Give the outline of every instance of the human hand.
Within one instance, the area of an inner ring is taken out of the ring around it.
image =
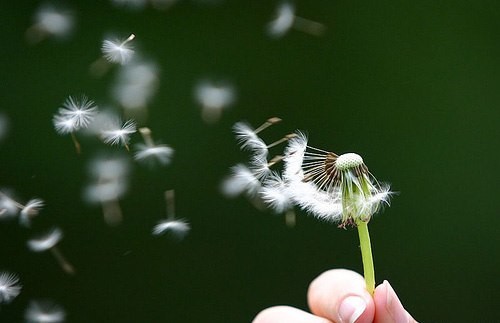
[[[325,272],[319,276],[310,284],[308,292],[308,303],[312,314],[303,311],[289,306],[277,306],[266,309],[259,313],[253,321],[253,323],[352,323],[367,323],[371,322],[378,323],[418,323],[414,318],[406,311],[389,283],[385,281],[376,288],[373,297],[366,291],[364,278],[356,272],[344,269],[333,269]]]

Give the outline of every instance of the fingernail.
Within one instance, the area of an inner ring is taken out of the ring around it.
[[[408,322],[410,317],[404,308],[394,290],[387,280],[382,283],[385,285],[387,291],[386,294],[386,308],[389,313],[395,322]]]
[[[342,302],[339,308],[339,315],[342,323],[354,323],[361,315],[365,310],[367,305],[364,299],[358,296],[347,296]]]

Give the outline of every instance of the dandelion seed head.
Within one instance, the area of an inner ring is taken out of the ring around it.
[[[163,220],[153,227],[152,234],[155,235],[159,235],[167,233],[180,240],[184,238],[190,231],[190,227],[188,223],[183,219],[166,219],[168,220]]]
[[[28,248],[32,251],[37,252],[41,252],[49,249],[55,246],[63,237],[63,233],[61,229],[57,228],[53,228],[47,232],[33,239],[27,241]]]
[[[25,312],[25,318],[26,322],[31,323],[60,323],[65,321],[66,314],[64,309],[59,305],[52,301],[48,300],[35,300],[30,302]]]
[[[20,294],[22,286],[19,283],[19,277],[15,274],[9,272],[0,272],[0,303],[9,303],[16,297]]]
[[[132,58],[134,54],[134,51],[130,41],[134,39],[136,35],[132,34],[125,40],[112,39],[114,40],[106,39],[102,42],[101,50],[103,55],[108,61],[112,63],[125,64],[129,62]]]
[[[347,153],[339,156],[336,161],[336,166],[340,171],[344,171],[350,169],[363,165],[363,160],[361,156],[355,153]]]

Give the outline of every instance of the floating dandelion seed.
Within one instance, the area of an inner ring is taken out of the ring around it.
[[[25,312],[25,318],[26,322],[31,323],[60,323],[65,321],[66,314],[64,310],[61,306],[54,302],[50,300],[35,300],[30,302]]]
[[[183,219],[175,219],[175,210],[174,203],[175,201],[174,190],[169,190],[165,192],[165,196],[167,208],[167,218],[158,222],[158,224],[153,227],[152,234],[155,235],[161,235],[167,233],[178,240],[182,240],[190,231],[190,227],[188,223]]]
[[[323,24],[306,19],[295,15],[295,8],[292,3],[287,2],[283,2],[277,7],[276,14],[276,18],[269,23],[267,27],[268,34],[272,37],[277,38],[284,36],[288,31],[292,28],[302,31],[315,36],[319,36],[323,34],[326,28]]]
[[[55,129],[60,135],[70,134],[74,144],[77,153],[81,153],[81,149],[80,144],[76,138],[75,132],[81,129],[87,128],[94,119],[97,113],[97,107],[94,102],[83,95],[80,99],[69,96],[63,104],[63,105],[53,117],[53,121]]]
[[[29,43],[34,44],[40,42],[46,38],[51,37],[62,39],[66,38],[72,31],[74,24],[74,18],[73,13],[69,10],[55,7],[51,5],[44,5],[37,10],[34,18],[35,22],[26,32],[26,38]]]
[[[136,132],[136,124],[134,120],[128,120],[123,123],[120,119],[115,119],[110,123],[106,125],[106,128],[101,131],[101,137],[104,143],[112,145],[121,145],[125,147],[128,151],[130,150],[128,144],[130,140],[130,135]]]
[[[134,51],[130,43],[136,36],[132,33],[128,38],[122,41],[120,40],[107,40],[109,39],[104,40],[101,48],[103,55],[109,62],[113,63],[124,64],[128,63],[131,59],[134,53]]]
[[[130,34],[129,37],[124,40],[116,39],[105,39],[102,43],[101,48],[102,56],[90,65],[90,72],[95,76],[99,77],[105,74],[111,66],[113,64],[117,64],[124,65],[130,62],[133,57],[135,52],[130,42],[135,39],[135,34]]]
[[[155,144],[152,138],[150,129],[146,127],[141,127],[139,131],[143,138],[145,144],[139,144],[135,145],[136,151],[134,155],[134,159],[140,162],[149,162],[151,166],[158,162],[161,165],[168,165],[172,158],[174,151],[171,147],[167,145]]]
[[[127,64],[120,66],[112,88],[112,94],[113,98],[125,111],[125,116],[134,118],[144,122],[147,118],[147,107],[159,87],[159,80],[160,70],[158,66],[155,62],[142,59],[134,54],[134,59]]]
[[[51,250],[50,251],[64,271],[69,274],[74,274],[75,270],[73,266],[68,262],[59,249],[57,245],[63,236],[62,230],[58,228],[54,228],[42,235],[33,239],[27,241],[28,248],[34,252],[42,252],[47,250]]]
[[[21,209],[19,220],[20,224],[26,227],[30,227],[31,223],[31,219],[39,214],[40,209],[44,206],[44,201],[41,199],[35,198],[30,200],[29,200],[22,210]]]
[[[3,271],[5,272],[0,272],[0,303],[9,303],[16,297],[20,294],[22,286],[19,283],[19,277],[15,274]]]
[[[29,227],[31,223],[31,219],[39,214],[40,209],[44,206],[44,202],[42,199],[34,198],[30,200],[24,205],[18,202],[12,198],[8,195],[0,191],[0,217],[12,217],[17,215],[20,209],[20,213],[19,220],[20,224],[26,227]]]
[[[196,101],[202,106],[202,117],[205,122],[211,124],[219,121],[222,111],[223,110],[233,104],[236,98],[235,89],[233,85],[227,82],[218,82],[205,80],[198,83],[195,88],[194,93]]]
[[[14,217],[18,215],[19,210],[23,208],[24,206],[16,201],[11,197],[11,194],[7,194],[1,191],[0,192],[0,219],[9,219]]]
[[[293,210],[293,205],[289,200],[290,198],[282,185],[278,185],[278,181],[279,175],[272,171],[272,167],[281,162],[284,156],[278,155],[268,160],[269,150],[270,149],[297,136],[295,133],[289,134],[274,142],[267,144],[259,137],[259,133],[269,127],[281,121],[279,118],[274,117],[269,119],[263,124],[255,129],[245,122],[238,122],[232,127],[241,149],[250,151],[251,155],[250,159],[249,166],[239,164],[231,168],[232,174],[222,182],[222,193],[229,197],[234,197],[241,194],[245,194],[256,207],[260,210],[262,201],[266,204],[268,208],[278,213],[285,213],[286,224],[291,227],[295,225],[295,214]],[[271,197],[275,197],[276,201],[270,201]],[[262,185],[266,183],[270,185]]]
[[[100,203],[102,207],[104,219],[107,224],[113,226],[122,223],[123,216],[119,202],[119,198],[125,194],[128,188],[129,163],[126,159],[119,157],[100,157],[91,161],[89,168],[89,172],[92,177],[92,183],[87,186],[84,192],[84,196],[87,201],[93,203]]]

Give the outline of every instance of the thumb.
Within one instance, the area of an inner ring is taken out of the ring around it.
[[[404,308],[398,297],[389,282],[385,280],[385,281],[376,288],[374,293],[375,313],[374,323],[418,323]]]

